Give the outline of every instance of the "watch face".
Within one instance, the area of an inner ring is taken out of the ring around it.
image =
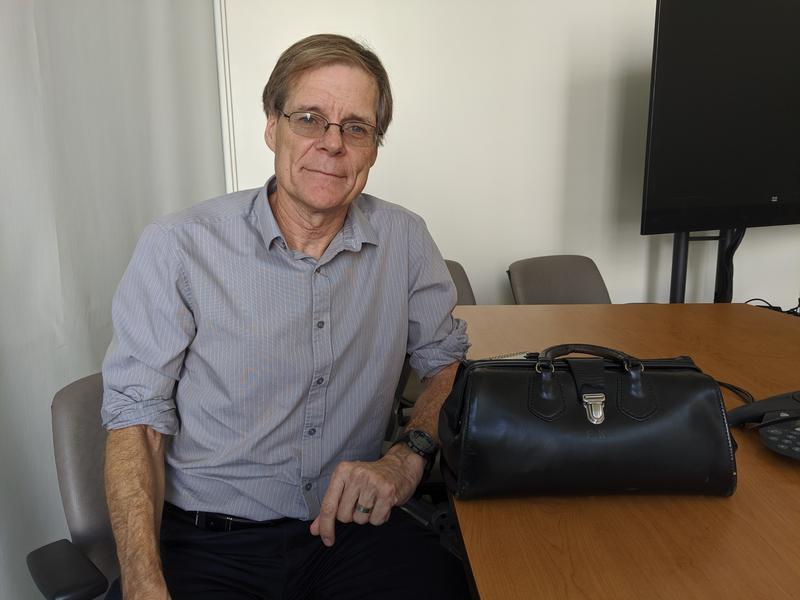
[[[426,454],[432,454],[437,450],[436,445],[430,435],[421,430],[411,430],[409,433],[409,442],[420,451]]]

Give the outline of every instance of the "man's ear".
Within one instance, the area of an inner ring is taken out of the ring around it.
[[[264,138],[267,145],[273,152],[275,152],[276,144],[275,136],[278,119],[274,114],[267,115],[267,122],[264,135]]]

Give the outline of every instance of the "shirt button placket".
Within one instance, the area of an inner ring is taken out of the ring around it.
[[[301,474],[303,495],[310,513],[314,514],[319,511],[320,494],[325,492],[316,486],[316,481],[322,469],[323,444],[324,440],[323,431],[326,398],[332,361],[330,330],[328,323],[330,311],[330,282],[326,272],[327,268],[316,267],[312,277],[312,311],[309,324],[312,330],[313,370],[313,378],[305,409],[304,428],[302,438]]]

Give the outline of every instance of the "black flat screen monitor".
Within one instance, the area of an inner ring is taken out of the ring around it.
[[[641,233],[650,234],[800,223],[800,0],[661,0],[657,2]]]

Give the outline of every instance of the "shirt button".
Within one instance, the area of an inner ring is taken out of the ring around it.
[[[315,269],[315,274],[320,274],[321,272],[321,267],[319,267]]]
[[[316,432],[316,429],[314,428],[310,428],[307,433],[308,433],[309,436],[314,436]]]
[[[318,321],[317,323],[317,327],[319,328],[323,328],[324,326],[324,321]]]
[[[307,483],[304,485],[304,489],[307,491],[309,491],[312,489],[312,485],[311,483]]]
[[[324,381],[324,379],[325,378],[321,377],[317,379],[316,382],[317,385],[321,385]]]

